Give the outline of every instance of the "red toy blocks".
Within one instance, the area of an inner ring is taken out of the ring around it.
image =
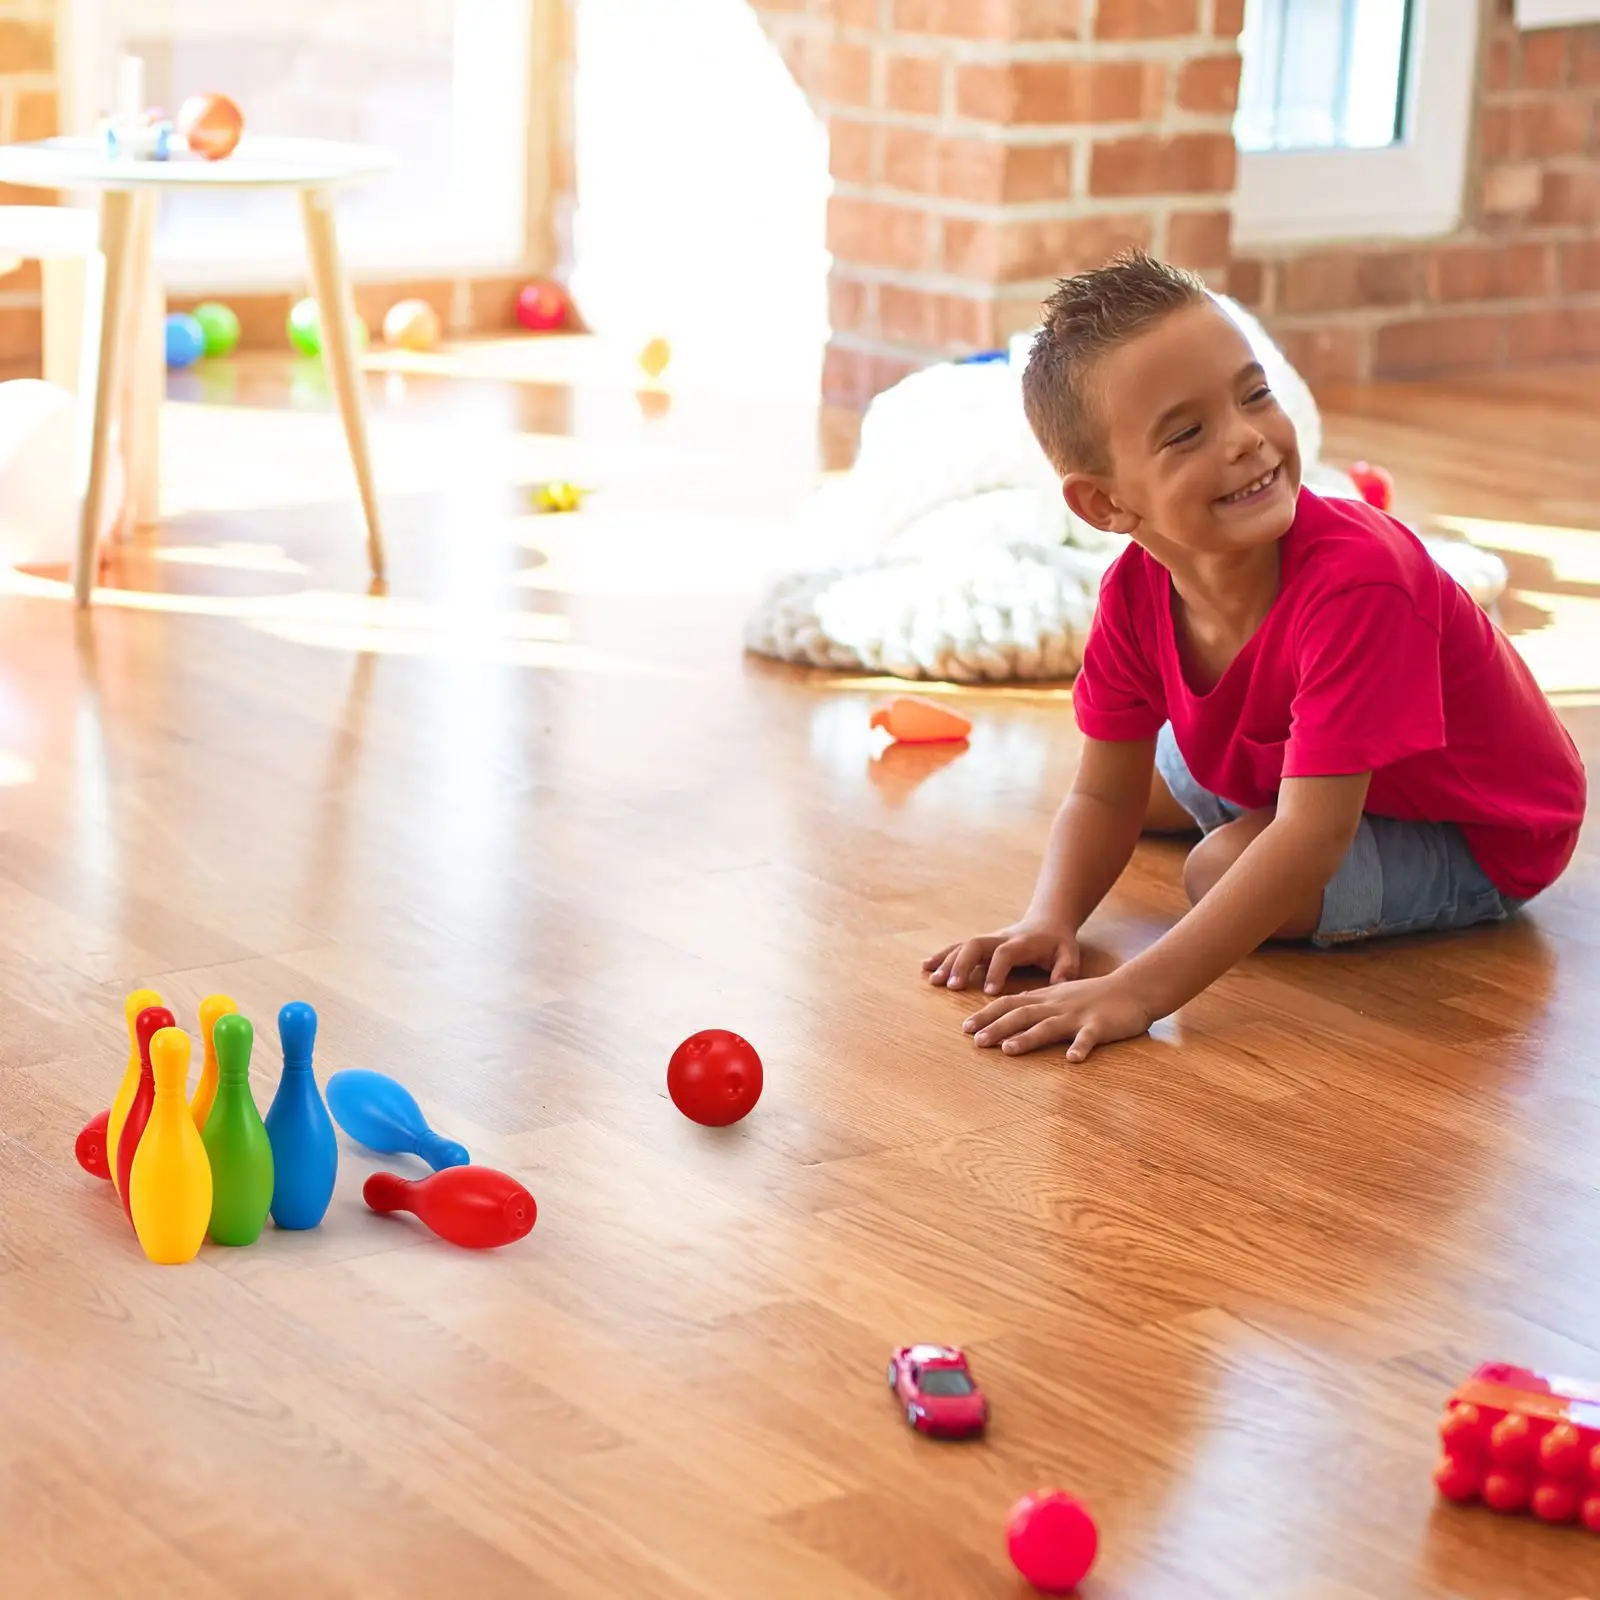
[[[1479,1367],[1452,1395],[1440,1425],[1442,1453],[1434,1474],[1436,1486],[1449,1499],[1463,1503],[1478,1499],[1502,1514],[1527,1511],[1549,1523],[1578,1522],[1600,1534],[1600,1386],[1554,1377],[1499,1363]]]

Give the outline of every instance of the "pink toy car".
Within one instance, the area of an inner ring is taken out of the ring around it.
[[[888,1384],[905,1407],[907,1421],[914,1429],[933,1437],[967,1437],[983,1432],[987,1418],[987,1403],[971,1375],[965,1355],[959,1350],[930,1343],[898,1348],[888,1366]]]

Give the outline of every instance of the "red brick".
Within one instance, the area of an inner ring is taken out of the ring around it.
[[[894,0],[893,29],[903,33],[922,33],[960,39],[1044,39],[1077,37],[1082,21],[1082,0]]]
[[[1374,350],[1372,376],[1380,378],[1422,375],[1497,366],[1502,362],[1506,339],[1506,321],[1501,315],[1481,316],[1452,316],[1402,320],[1378,328]]]
[[[833,40],[823,44],[824,54],[820,78],[816,79],[823,97],[833,104],[847,106],[868,106],[872,98],[872,53],[868,46]]]
[[[1492,92],[1504,91],[1510,87],[1513,74],[1513,43],[1510,38],[1502,36],[1495,39],[1488,49],[1485,72],[1485,88]]]
[[[1584,306],[1522,312],[1509,319],[1507,358],[1512,363],[1544,363],[1591,358],[1600,353],[1600,307]]]
[[[1225,293],[1245,306],[1255,309],[1263,307],[1266,299],[1267,275],[1266,266],[1262,261],[1236,257],[1229,265]]]
[[[1600,291],[1600,240],[1588,239],[1563,245],[1560,251],[1560,277],[1563,290],[1569,293],[1582,293]]]
[[[1600,223],[1600,170],[1591,165],[1573,171],[1545,171],[1542,175],[1539,201],[1530,219],[1540,224],[1593,226]]]
[[[1478,153],[1480,161],[1486,164],[1500,162],[1510,158],[1511,152],[1512,113],[1509,107],[1502,105],[1482,105],[1477,120]]]
[[[1219,133],[1182,134],[1166,137],[1150,135],[1096,144],[1091,154],[1090,193],[1096,196],[1217,193],[1231,191],[1235,180],[1237,153],[1231,134]]]
[[[52,137],[59,131],[57,95],[52,91],[23,92],[16,96],[13,117],[12,137],[18,141],[29,141]]]
[[[1214,11],[1213,32],[1218,37],[1236,40],[1243,30],[1246,0],[1215,0]]]
[[[1279,308],[1286,313],[1303,313],[1410,304],[1420,296],[1422,276],[1419,257],[1414,251],[1380,252],[1340,251],[1304,255],[1285,262],[1281,274]]]
[[[887,340],[926,348],[971,350],[991,347],[994,341],[994,305],[992,299],[920,290],[885,284],[879,288],[879,319],[882,336]]]
[[[858,120],[835,116],[828,121],[830,173],[839,183],[868,184],[874,182],[878,174],[877,147],[881,130],[876,125]]]
[[[827,246],[837,261],[912,271],[925,270],[931,263],[931,230],[929,214],[915,206],[896,206],[836,194],[829,200]]]
[[[1195,269],[1226,267],[1230,260],[1232,213],[1227,209],[1200,211],[1176,211],[1168,218],[1164,256],[1175,264]]]
[[[1015,145],[1006,147],[1003,184],[1000,199],[1009,203],[1071,198],[1075,190],[1074,170],[1076,150],[1073,145]]]
[[[1544,191],[1544,174],[1536,163],[1499,164],[1486,169],[1483,175],[1481,191],[1482,209],[1491,220],[1526,214],[1541,204]]]
[[[874,333],[876,329],[872,301],[872,285],[835,273],[830,276],[828,287],[830,328],[837,332]]]
[[[1572,42],[1570,69],[1571,79],[1576,85],[1593,86],[1600,83],[1600,29],[1585,28],[1577,30]]]
[[[1167,68],[1159,61],[1024,61],[1001,65],[974,62],[957,68],[956,103],[958,115],[1007,125],[1109,123],[1154,120],[1160,116],[1165,100]]]
[[[1133,244],[1148,249],[1154,240],[1150,217],[1095,215],[1066,218],[1020,219],[1004,222],[951,218],[945,219],[943,267],[950,275],[987,283],[1017,282],[1064,275],[1103,263],[1120,249]]]
[[[1517,243],[1505,245],[1467,246],[1442,250],[1434,255],[1431,265],[1432,293],[1438,300],[1447,302],[1534,298],[1548,293],[1553,273],[1551,253],[1547,246],[1535,243]]]
[[[1199,0],[1101,0],[1095,23],[1095,37],[1102,39],[1164,38],[1195,34],[1199,26]]]
[[[923,129],[893,126],[883,129],[882,180],[889,188],[920,194],[930,194],[936,191],[939,181],[939,141],[936,135]]]
[[[1529,89],[1550,89],[1564,86],[1568,73],[1568,32],[1562,28],[1522,33],[1518,80],[1521,87]]]
[[[1504,112],[1508,126],[1509,155],[1513,158],[1535,158],[1580,154],[1588,147],[1592,117],[1592,104],[1587,98],[1566,95],[1538,99],[1505,107]]]
[[[877,29],[880,24],[880,0],[818,0],[817,8],[820,14],[838,25],[866,29]]]
[[[873,352],[831,342],[826,349],[822,380],[823,397],[830,403],[856,409],[863,409],[877,391],[873,385],[877,359]]]
[[[901,112],[931,115],[938,115],[943,108],[945,65],[937,56],[896,55],[889,58],[885,77],[886,103],[889,109]]]
[[[1297,371],[1312,385],[1359,382],[1365,375],[1371,359],[1372,330],[1363,324],[1306,329],[1274,329],[1275,336],[1283,353]]]
[[[939,141],[936,163],[935,184],[938,194],[979,203],[996,204],[1007,198],[1005,191],[1008,147],[996,140],[975,138],[952,138]]]
[[[55,64],[54,31],[50,23],[0,18],[0,75],[50,71]]]
[[[1180,109],[1198,112],[1232,113],[1237,106],[1242,58],[1236,53],[1227,54],[1195,57],[1185,62],[1179,72],[1177,84],[1177,103]]]

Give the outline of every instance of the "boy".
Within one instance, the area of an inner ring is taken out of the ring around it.
[[[1585,775],[1575,748],[1518,655],[1481,610],[1402,525],[1362,503],[1322,499],[1301,487],[1296,436],[1242,335],[1194,276],[1136,253],[1057,285],[1022,380],[1026,414],[1078,517],[1133,541],[1108,571],[1072,698],[1084,740],[1080,770],[1055,820],[1030,907],[1017,924],[946,947],[923,963],[933,982],[997,995],[1014,968],[1043,967],[1050,986],[988,1003],[964,1024],[979,1045],[1016,1053],[1068,1041],[1068,1060],[1146,1031],[1270,938],[1327,946],[1394,933],[1501,921],[1556,879],[1572,856],[1585,803]],[[1142,831],[1187,831],[1203,830],[1184,867],[1191,910],[1155,944],[1108,976],[1079,980],[1077,932],[1126,867]]]

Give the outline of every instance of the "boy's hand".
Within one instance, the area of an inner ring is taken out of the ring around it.
[[[1068,1040],[1067,1060],[1084,1061],[1095,1047],[1144,1034],[1155,1018],[1118,971],[1107,976],[1058,984],[994,1001],[966,1020],[964,1028],[981,1048],[999,1046],[1006,1054],[1020,1054]]]
[[[1025,920],[1002,930],[950,945],[923,961],[923,971],[930,973],[930,981],[954,989],[965,988],[969,980],[983,981],[985,993],[997,994],[1014,968],[1035,967],[1047,971],[1054,984],[1077,975],[1081,959],[1075,931],[1065,926]]]

